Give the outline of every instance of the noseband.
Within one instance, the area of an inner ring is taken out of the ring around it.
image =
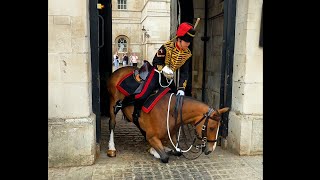
[[[206,147],[206,142],[216,142],[217,140],[218,139],[212,140],[208,140],[206,134],[207,136],[207,127],[209,119],[212,120],[219,122],[219,120],[217,120],[209,116],[215,111],[216,111],[218,116],[221,116],[221,114],[216,110],[210,107],[208,111],[209,112],[206,112],[200,120],[194,125],[195,127],[201,123],[199,122],[202,122],[205,118],[205,121],[202,127],[202,137],[199,136],[196,131],[196,128],[194,128],[195,132],[197,138],[201,140],[203,143],[201,145],[197,145],[196,147],[197,149],[201,147],[204,148]]]

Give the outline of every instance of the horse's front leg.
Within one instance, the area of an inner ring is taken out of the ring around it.
[[[155,136],[151,138],[147,138],[148,141],[152,147],[151,149],[150,147],[150,153],[154,155],[156,158],[160,158],[163,163],[167,163],[169,159],[169,157],[165,150],[165,149],[161,141],[162,140],[158,140],[160,139],[159,138],[155,137]],[[155,150],[156,152],[153,151]]]
[[[115,103],[111,103],[110,106],[110,112],[109,129],[110,134],[109,141],[109,148],[107,152],[107,155],[110,157],[115,157],[116,155],[116,151],[114,141],[114,131],[116,123],[115,117],[117,116],[114,113],[114,109],[112,104],[116,104]]]

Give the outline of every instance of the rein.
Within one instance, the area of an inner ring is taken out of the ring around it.
[[[216,139],[212,140],[208,140],[206,135],[207,133],[207,127],[209,119],[211,120],[218,121],[210,116],[215,110],[220,117],[220,112],[210,107],[209,108],[208,112],[206,112],[200,120],[194,124],[194,129],[193,127],[196,136],[193,141],[193,142],[187,150],[181,150],[179,147],[179,140],[181,128],[183,126],[182,115],[182,108],[183,96],[177,96],[176,105],[174,110],[175,120],[175,125],[177,124],[177,120],[178,110],[180,110],[180,114],[181,124],[179,128],[179,132],[177,136],[177,143],[175,146],[170,135],[169,126],[169,116],[170,106],[172,95],[174,94],[173,92],[170,96],[167,111],[167,130],[168,136],[172,145],[178,153],[179,152],[188,152],[194,145],[197,137],[199,139],[204,143],[195,146],[197,150],[198,149],[202,148],[202,151],[206,146],[206,142],[215,142],[218,140]],[[196,126],[200,124],[204,119],[205,121],[205,122],[202,127],[202,134],[201,132],[202,137],[199,136],[196,131]],[[195,159],[199,157],[202,153],[200,153],[200,155],[192,159]],[[186,136],[183,128],[183,133],[185,137],[187,137]],[[190,159],[185,156],[184,155],[185,158]],[[194,153],[198,153],[199,151],[198,152],[194,152]]]
[[[153,69],[158,73],[159,73],[159,83],[161,87],[166,88],[167,87],[172,83],[173,79],[172,78],[169,82],[168,79],[167,77],[166,80],[168,84],[167,86],[162,85],[161,82],[161,75],[162,71],[158,71],[157,69]]]

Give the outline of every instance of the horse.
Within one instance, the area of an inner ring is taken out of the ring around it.
[[[177,143],[177,132],[182,122],[183,124],[191,124],[195,126],[195,131],[199,139],[203,140],[202,150],[206,156],[215,150],[221,115],[221,114],[226,112],[230,109],[227,107],[214,110],[206,104],[191,97],[184,96],[182,111],[182,121],[180,115],[176,123],[173,114],[174,109],[177,99],[176,95],[168,93],[162,97],[149,113],[141,111],[139,119],[139,123],[142,130],[145,131],[145,138],[152,147],[148,151],[157,158],[160,158],[161,162],[166,163],[169,161],[168,148],[163,145],[163,141],[167,141],[170,135],[173,144]],[[114,131],[116,123],[115,118],[114,107],[117,101],[124,99],[125,95],[120,92],[116,87],[117,84],[124,76],[139,68],[131,66],[127,66],[118,69],[112,73],[107,82],[107,88],[109,96],[110,106],[110,117],[109,126],[110,136],[107,153],[109,157],[116,157],[116,151],[114,141]],[[122,108],[122,112],[128,121],[133,122],[132,114],[134,109],[133,105]],[[166,121],[167,108],[169,109],[170,115]],[[181,155],[178,150],[174,155]],[[167,120],[169,127],[169,131],[167,128]],[[170,107],[167,106],[170,102]]]

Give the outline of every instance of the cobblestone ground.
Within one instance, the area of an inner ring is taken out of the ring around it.
[[[115,141],[117,152],[117,156],[113,158],[108,157],[105,153],[107,149],[107,144],[109,140],[108,119],[102,117],[102,132],[101,153],[94,165],[77,167],[53,168],[48,169],[48,180],[65,179],[73,179],[77,180],[84,179],[100,180],[104,179],[108,180],[127,179],[190,179],[211,179],[258,180],[262,179],[262,166],[263,161],[262,156],[239,156],[222,149],[219,145],[215,151],[208,155],[201,154],[200,157],[194,160],[189,160],[182,156],[178,157],[174,156],[170,156],[169,163],[164,164],[160,160],[155,158],[147,152],[149,145],[134,124],[122,119],[119,111],[117,118],[117,123],[115,131]]]

